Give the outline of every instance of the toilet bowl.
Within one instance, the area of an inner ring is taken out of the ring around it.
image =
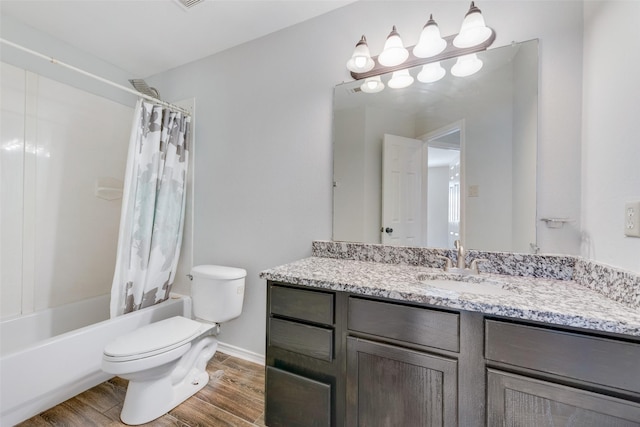
[[[215,337],[220,329],[219,323],[225,322],[239,316],[242,309],[246,271],[238,268],[207,265],[194,267],[191,273],[193,280],[191,294],[195,320],[180,316],[174,317],[147,325],[115,339],[106,345],[103,352],[102,369],[106,372],[130,380],[120,418],[125,424],[136,425],[147,423],[163,415],[207,385],[209,377],[205,367],[216,351],[218,343]]]

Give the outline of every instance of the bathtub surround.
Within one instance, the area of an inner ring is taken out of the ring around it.
[[[2,87],[1,138],[2,179],[1,252],[1,303],[0,316],[3,320],[104,295],[109,292],[113,275],[121,201],[117,196],[122,187],[127,152],[126,143],[131,127],[132,108],[15,66],[1,62]],[[113,197],[103,197],[106,182]],[[2,45],[3,54],[12,48]]]
[[[116,316],[150,306],[166,300],[169,296],[176,273],[181,248],[185,217],[188,169],[190,153],[190,116],[140,99],[135,109],[128,154],[116,260],[111,295],[111,317]]]

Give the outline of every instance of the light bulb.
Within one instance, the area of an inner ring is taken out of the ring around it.
[[[440,62],[434,62],[423,66],[421,71],[416,78],[421,82],[426,83],[432,83],[437,81],[443,78],[446,73],[445,69],[441,66]]]
[[[375,93],[379,92],[383,90],[385,86],[382,82],[380,76],[375,76],[365,79],[364,83],[360,86],[361,90],[366,93]]]
[[[431,14],[430,18],[425,25],[420,35],[419,42],[413,49],[413,54],[419,58],[426,58],[434,56],[442,52],[446,47],[446,41],[441,36],[441,35],[438,27]]]
[[[378,62],[384,66],[395,66],[403,63],[408,57],[409,53],[405,47],[394,25],[385,43],[383,51],[378,57]]]
[[[365,36],[363,35],[360,41],[357,43],[351,58],[347,63],[347,67],[350,71],[358,73],[367,72],[374,68],[375,63],[371,57]]]
[[[460,48],[466,48],[475,46],[487,40],[491,37],[492,31],[490,28],[486,27],[484,19],[479,8],[476,7],[472,0],[470,8],[463,21],[459,34],[454,38],[453,43],[454,46]]]
[[[407,87],[413,83],[414,79],[409,73],[408,69],[404,69],[397,71],[393,72],[392,77],[387,83],[390,88],[398,89]]]

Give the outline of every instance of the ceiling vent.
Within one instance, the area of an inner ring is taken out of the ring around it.
[[[206,0],[174,0],[175,2],[181,6],[184,10],[188,10],[205,1]]]

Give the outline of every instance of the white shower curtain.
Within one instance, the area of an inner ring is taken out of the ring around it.
[[[130,140],[123,195],[116,264],[111,295],[111,317],[137,310],[163,301],[168,298],[175,275],[182,239],[186,198],[186,183],[189,153],[188,140],[190,117],[140,99],[136,106]]]

